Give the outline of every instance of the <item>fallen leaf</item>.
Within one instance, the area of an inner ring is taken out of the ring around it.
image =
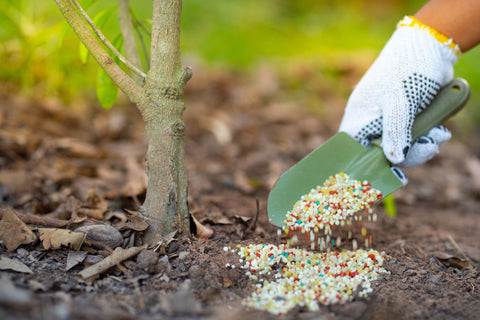
[[[38,231],[40,234],[40,239],[45,249],[59,249],[63,246],[71,248],[75,250],[79,250],[83,243],[86,237],[86,233],[80,232],[76,232],[69,230],[64,229],[48,228],[39,228]]]
[[[220,225],[230,225],[233,223],[226,217],[221,217],[217,219],[212,219],[208,217],[204,219],[203,218],[202,223],[206,223]]]
[[[104,218],[107,221],[112,219],[115,218],[123,222],[125,222],[127,219],[126,213],[119,211],[108,211]]]
[[[250,221],[251,220],[253,219],[250,217],[238,215],[236,215],[233,217],[240,221],[244,223],[246,223]]]
[[[128,249],[124,249],[120,247],[116,248],[112,253],[112,254],[101,261],[95,264],[84,269],[80,272],[78,274],[81,278],[87,282],[91,281],[99,275],[114,266],[137,255],[147,247],[145,246],[141,247],[133,247]]]
[[[80,217],[85,217],[92,218],[98,220],[104,220],[104,215],[106,211],[103,209],[96,209],[84,208],[80,208],[77,212],[77,216]]]
[[[20,261],[16,259],[12,259],[5,257],[1,257],[0,260],[0,270],[10,270],[22,273],[29,273],[27,274],[33,273],[31,269],[26,266],[25,264]]]
[[[89,189],[83,200],[82,206],[76,211],[76,216],[81,217],[87,217],[92,218],[98,220],[104,220],[105,215],[108,209],[108,204],[104,197],[99,195],[95,189]]]
[[[194,223],[195,227],[196,230],[194,232],[195,236],[202,239],[209,239],[213,234],[214,233],[212,229],[203,225],[192,215],[190,215]]]
[[[444,266],[456,268],[461,270],[464,269],[473,269],[474,267],[469,260],[460,258],[456,256],[440,252],[435,255],[435,256],[439,262],[441,262]]]
[[[102,210],[107,211],[108,207],[108,204],[104,197],[98,194],[96,190],[97,189],[89,189],[83,200],[85,202],[82,204],[82,208],[83,207],[91,209],[98,209]]]
[[[66,268],[65,271],[67,271],[71,269],[84,261],[88,254],[87,252],[83,251],[69,251],[67,258]]]
[[[149,225],[148,224],[145,220],[138,216],[133,214],[128,214],[125,221],[120,221],[114,224],[114,227],[118,229],[119,230],[125,230],[130,229],[136,231],[143,231],[147,229]]]
[[[0,239],[3,243],[7,250],[7,251],[11,252],[23,244],[29,244],[33,242],[37,239],[36,235],[30,230],[26,224],[21,221],[21,220],[16,214],[13,209],[9,206],[3,214],[3,218],[0,224]]]

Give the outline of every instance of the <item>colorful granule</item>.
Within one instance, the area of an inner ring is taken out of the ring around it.
[[[371,282],[375,280],[383,273],[388,273],[382,266],[386,254],[373,250],[357,250],[357,240],[352,238],[352,232],[348,231],[348,238],[352,243],[353,251],[329,252],[332,247],[341,245],[341,237],[333,238],[332,231],[337,226],[351,225],[354,219],[367,247],[371,240],[365,227],[360,229],[361,215],[355,215],[356,212],[366,209],[370,221],[376,221],[376,216],[372,214],[370,206],[382,197],[381,192],[371,187],[370,183],[353,180],[346,174],[340,173],[326,180],[323,185],[311,190],[309,194],[303,196],[286,215],[284,230],[292,236],[289,242],[280,246],[264,244],[239,247],[240,262],[250,278],[258,282],[254,293],[243,301],[245,305],[280,315],[284,314],[296,306],[305,307],[312,311],[318,310],[321,304],[325,305],[353,300],[354,293],[361,297],[372,291]],[[315,253],[302,249],[290,248],[289,244],[296,245],[297,230],[310,238],[310,245],[313,250],[317,243],[321,251],[326,248],[327,252]],[[316,233],[322,229],[326,237],[317,238]]]
[[[292,210],[287,213],[284,223],[287,230],[300,230],[307,233],[311,230],[317,232],[324,229],[326,234],[331,226],[339,225],[344,220],[353,217],[356,212],[367,209],[368,211],[372,204],[382,198],[382,193],[378,190],[372,188],[370,183],[366,181],[363,182],[351,179],[346,173],[341,173],[330,177],[322,186],[318,186],[307,194],[302,196],[295,204]]]
[[[305,307],[312,311],[319,310],[319,304],[341,303],[351,300],[355,291],[359,288],[358,296],[365,296],[372,291],[370,284],[382,274],[387,272],[381,267],[386,254],[371,250],[367,251],[361,250],[325,253],[315,253],[302,249],[290,248],[286,245],[279,245],[261,244],[239,247],[238,253],[243,264],[242,268],[250,270],[246,273],[251,279],[259,281],[253,294],[244,300],[245,305],[279,315],[284,314],[296,306]],[[270,281],[260,279],[262,276],[275,279]]]

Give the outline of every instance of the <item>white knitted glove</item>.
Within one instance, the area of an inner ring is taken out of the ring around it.
[[[438,151],[439,145],[450,138],[450,133],[444,128],[435,128],[425,137],[420,138],[412,146],[411,129],[416,115],[426,108],[441,88],[453,79],[453,66],[461,52],[452,40],[423,24],[412,17],[405,17],[399,24],[396,30],[374,63],[360,81],[349,98],[341,125],[339,130],[347,133],[364,145],[368,146],[372,140],[383,136],[382,147],[387,158],[391,163],[401,166],[412,166],[420,164],[432,158]]]

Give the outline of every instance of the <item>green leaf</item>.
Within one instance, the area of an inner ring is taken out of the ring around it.
[[[117,98],[119,89],[114,83],[113,81],[108,75],[102,68],[98,68],[97,75],[96,89],[97,97],[100,103],[103,108],[108,109],[114,104]]]
[[[70,28],[70,27],[66,20],[61,22],[61,28],[59,34],[58,32],[58,37],[56,47],[57,49],[61,48],[62,45],[66,35]]]
[[[390,194],[384,198],[382,203],[385,211],[390,217],[396,217],[397,212],[396,211],[395,198],[394,200],[393,194]]]
[[[110,7],[103,10],[97,13],[92,19],[93,23],[99,28],[103,27],[103,26],[112,13],[116,11],[117,5]]]
[[[82,63],[85,64],[88,62],[89,54],[89,52],[87,48],[80,42],[79,45],[79,56]]]
[[[92,6],[95,1],[96,0],[82,0],[84,1],[80,1],[79,0],[80,4],[84,10],[86,10],[90,7]]]
[[[114,104],[117,98],[119,89],[114,82],[102,68],[99,68],[97,72],[97,81],[96,85],[97,97],[99,101],[103,108],[108,109]],[[119,50],[123,42],[123,38],[121,33],[117,35],[112,44],[115,47]],[[117,57],[113,57],[114,61],[118,64],[119,60]]]

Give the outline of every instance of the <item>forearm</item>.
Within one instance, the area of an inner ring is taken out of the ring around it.
[[[422,7],[414,16],[421,22],[434,28],[440,32],[451,38],[456,42],[463,52],[467,51],[480,43],[480,0],[431,0]]]

